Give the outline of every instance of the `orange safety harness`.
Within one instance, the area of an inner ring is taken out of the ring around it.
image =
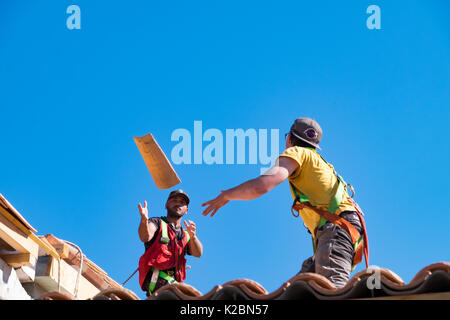
[[[332,168],[337,180],[338,185],[327,210],[322,210],[315,208],[310,204],[307,196],[303,194],[290,182],[290,186],[294,197],[294,201],[291,208],[291,211],[294,217],[298,217],[300,212],[303,208],[307,208],[311,209],[321,217],[319,224],[313,233],[316,233],[318,228],[324,225],[328,221],[344,229],[351,237],[355,253],[353,258],[352,267],[352,272],[357,264],[361,262],[364,254],[367,269],[369,265],[369,250],[367,233],[362,211],[357,203],[353,200],[354,190],[352,186],[345,183],[341,176],[337,174],[333,167],[329,164],[321,157],[326,164]],[[352,191],[352,196],[348,198],[354,207],[357,214],[360,219],[362,227],[362,236],[353,225],[346,220],[335,213],[343,199],[346,187]],[[313,248],[315,254],[316,248],[316,239],[315,234],[313,236]],[[317,153],[317,151],[311,148],[307,148]],[[294,214],[294,209],[298,213]]]

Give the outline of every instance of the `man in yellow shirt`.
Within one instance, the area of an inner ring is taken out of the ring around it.
[[[319,145],[322,135],[322,129],[316,121],[310,118],[300,118],[295,121],[286,137],[286,149],[279,157],[276,165],[259,177],[245,182],[231,189],[223,191],[214,199],[206,202],[201,206],[208,206],[201,214],[214,216],[217,211],[231,200],[251,200],[263,195],[288,178],[293,196],[297,197],[296,192],[306,196],[308,201],[308,206],[302,208],[299,212],[307,229],[312,235],[316,250],[313,256],[304,261],[300,273],[307,272],[314,272],[324,276],[338,288],[343,287],[348,280],[352,269],[353,259],[355,253],[353,241],[349,233],[339,226],[326,220],[321,221],[321,216],[313,209],[328,210],[337,192],[339,182],[333,167],[325,161],[315,149],[320,149]],[[354,206],[344,188],[333,213],[349,222],[360,234],[362,231],[362,224]]]

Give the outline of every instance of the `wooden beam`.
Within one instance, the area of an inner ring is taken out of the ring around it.
[[[4,208],[0,206],[0,237],[9,245],[13,248],[20,253],[31,253],[34,257],[38,257],[38,252],[39,248],[38,244],[29,237],[29,235],[19,228],[8,219],[5,215],[9,214]]]
[[[67,244],[63,243],[54,245],[53,246],[58,254],[59,254],[62,259],[65,259],[69,257],[69,247]]]
[[[36,262],[36,257],[29,253],[18,253],[20,254],[15,254],[1,255],[0,258],[6,262],[9,266],[16,268],[24,266],[33,266]]]
[[[29,235],[32,240],[39,245],[39,247],[43,248],[48,254],[57,259],[61,258],[59,256],[59,255],[52,245],[49,245],[47,241],[47,243],[43,241],[38,237],[34,234],[32,233]]]

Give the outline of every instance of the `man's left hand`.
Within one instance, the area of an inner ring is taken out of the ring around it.
[[[188,223],[185,221],[183,221],[187,231],[191,239],[195,239],[196,237],[196,226],[194,222],[190,220],[189,221],[189,226]]]

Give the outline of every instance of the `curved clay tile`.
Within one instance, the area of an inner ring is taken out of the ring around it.
[[[237,280],[233,280],[229,281],[222,285],[222,287],[229,286],[237,286],[235,287],[245,286],[248,290],[252,291],[257,294],[268,294],[267,290],[261,285],[255,281],[247,279],[235,279]]]
[[[217,285],[212,288],[209,292],[203,295],[192,286],[184,287],[189,285],[183,284],[167,284],[155,291],[153,295],[147,298],[147,300],[154,300],[152,299],[158,300],[157,296],[169,291],[175,294],[179,297],[185,300],[210,300],[222,287],[221,285]],[[188,291],[188,294],[185,294],[180,288]]]
[[[312,281],[308,282],[311,287],[317,292],[321,295],[326,296],[334,296],[351,295],[350,291],[361,282],[373,275],[373,271],[370,272],[366,269],[356,274],[351,278],[349,280],[344,287],[340,288],[330,289],[325,287],[316,281]],[[391,271],[387,269],[379,268],[380,272],[381,282],[388,285],[392,286],[399,285],[404,285],[404,283],[400,277]]]
[[[266,296],[268,293],[260,284],[252,280],[244,279],[237,279],[229,281],[222,285],[217,285],[211,290],[207,294],[203,295],[193,287],[189,285],[181,283],[175,284],[168,284],[156,290],[152,297],[149,297],[150,300],[154,299],[163,292],[170,291],[177,295],[180,299],[185,300],[208,300],[212,298],[220,291],[225,287],[229,286],[234,287],[241,289],[245,293],[252,293],[255,295],[262,295]]]
[[[116,297],[121,300],[140,300],[138,296],[137,296],[131,291],[127,289],[123,288],[110,288],[103,290],[93,297],[92,299],[98,298],[102,296],[112,298],[115,300],[118,300],[114,298]]]
[[[153,295],[147,298],[146,300],[182,300],[171,290],[164,290],[157,295]]]
[[[383,277],[387,280],[394,285],[403,285],[405,284],[401,277],[396,274],[392,271],[388,269],[383,268],[379,268],[382,277]],[[374,273],[373,271],[369,272],[368,269],[365,269],[355,275],[356,278],[356,276],[361,278],[365,277],[369,277],[373,275]]]
[[[48,292],[39,297],[38,300],[74,300],[76,299],[72,296],[68,294],[61,292]]]
[[[215,285],[209,292],[202,296],[197,299],[205,300],[208,300],[212,298],[217,292],[223,288],[221,285]]]
[[[410,282],[409,284],[405,285],[406,284],[401,285],[386,283],[389,289],[401,291],[410,290],[415,288],[419,286],[434,272],[439,271],[450,272],[450,263],[446,262],[438,262],[440,263],[435,263],[427,266],[420,270]]]
[[[386,286],[382,288],[384,292],[388,295],[392,296],[405,295],[426,293],[435,292],[450,292],[450,273],[446,271],[442,270],[435,270],[425,278],[420,284],[416,286],[411,288],[406,286],[400,290],[392,290]]]
[[[315,291],[321,295],[326,296],[338,296],[343,294],[351,290],[352,289],[354,284],[360,281],[360,279],[358,278],[351,278],[344,287],[340,288],[329,289],[319,285],[316,281],[312,280],[311,280],[307,282],[310,287]]]
[[[231,300],[235,301],[242,300],[250,300],[250,299],[239,287],[232,285],[229,285],[225,286],[216,293],[211,299],[214,300]]]
[[[170,284],[167,284],[156,290],[151,297],[148,298],[151,300],[153,299],[161,293],[165,291],[171,291],[173,292],[179,297],[183,300],[187,300],[198,299],[202,296],[202,293],[192,286],[184,283],[174,283]]]
[[[299,281],[307,282],[312,281],[317,284],[317,286],[322,288],[335,291],[333,290],[338,290],[328,279],[321,275],[314,273],[301,273],[294,276],[287,281],[287,282],[292,284],[293,283]]]
[[[270,300],[275,299],[284,293],[287,288],[290,284],[289,282],[284,282],[281,287],[271,293],[267,294],[263,294],[257,293],[251,290],[249,290],[247,286],[240,286],[240,289],[250,298],[256,300]]]

